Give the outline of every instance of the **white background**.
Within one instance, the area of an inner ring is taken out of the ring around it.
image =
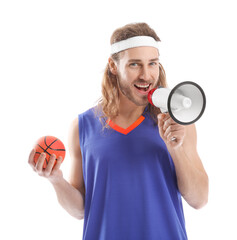
[[[188,80],[197,82],[205,91],[207,98],[207,106],[203,117],[196,123],[198,134],[198,150],[210,179],[210,192],[208,205],[200,210],[194,210],[184,202],[187,232],[190,239],[237,239],[236,225],[237,203],[236,187],[237,183],[236,170],[236,88],[237,75],[236,70],[237,44],[236,25],[237,19],[235,2],[230,0],[220,1],[163,0],[129,1],[82,1],[24,0],[20,1],[2,0],[0,4],[0,93],[1,114],[0,135],[1,156],[0,187],[1,196],[0,212],[1,224],[0,239],[82,239],[83,221],[78,221],[67,214],[58,204],[55,193],[50,183],[33,172],[27,163],[29,152],[38,138],[45,135],[55,135],[67,145],[68,129],[72,120],[80,113],[94,105],[100,96],[102,74],[109,55],[109,42],[111,34],[116,28],[132,22],[146,22],[155,30],[162,41],[160,46],[161,62],[166,70],[169,86],[173,87],[180,82]],[[62,167],[66,179],[70,164],[68,153]]]

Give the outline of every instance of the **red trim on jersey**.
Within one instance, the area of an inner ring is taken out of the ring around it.
[[[108,125],[113,129],[118,132],[122,133],[122,134],[126,135],[142,123],[145,118],[144,116],[140,116],[134,123],[127,128],[125,129],[117,125],[110,120],[107,120]]]

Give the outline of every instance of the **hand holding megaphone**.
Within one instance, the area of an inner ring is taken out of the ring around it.
[[[167,88],[160,87],[156,89],[152,89],[148,94],[148,99],[151,104],[159,108],[162,113],[168,112],[173,120],[178,123],[182,125],[186,125],[191,124],[197,121],[201,117],[204,112],[206,104],[206,98],[204,92],[200,86],[196,83],[189,81],[185,81],[187,82],[182,82],[177,85],[171,90]]]

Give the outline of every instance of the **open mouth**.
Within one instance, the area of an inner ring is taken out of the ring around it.
[[[135,87],[139,90],[144,92],[145,93],[148,91],[151,84],[134,84]]]

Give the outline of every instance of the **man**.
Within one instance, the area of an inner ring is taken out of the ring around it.
[[[73,216],[79,219],[84,219],[84,226],[83,239],[90,240],[103,239],[107,240],[124,239],[132,240],[175,239],[187,239],[181,196],[193,207],[197,209],[203,207],[208,201],[208,178],[197,152],[196,145],[197,139],[195,125],[183,126],[173,121],[168,114],[160,114],[159,110],[148,103],[147,96],[150,89],[159,86],[166,86],[165,72],[159,61],[159,52],[157,44],[160,40],[154,31],[145,23],[128,24],[116,30],[111,37],[111,54],[104,75],[102,86],[102,97],[97,106],[81,114],[73,121],[69,136],[69,147],[72,163],[69,183],[64,178],[60,169],[61,157],[53,169],[55,156],[52,156],[46,169],[42,168],[45,155],[41,154],[37,163],[33,162],[34,150],[30,154],[29,163],[38,174],[48,178],[53,185],[60,204]]]

